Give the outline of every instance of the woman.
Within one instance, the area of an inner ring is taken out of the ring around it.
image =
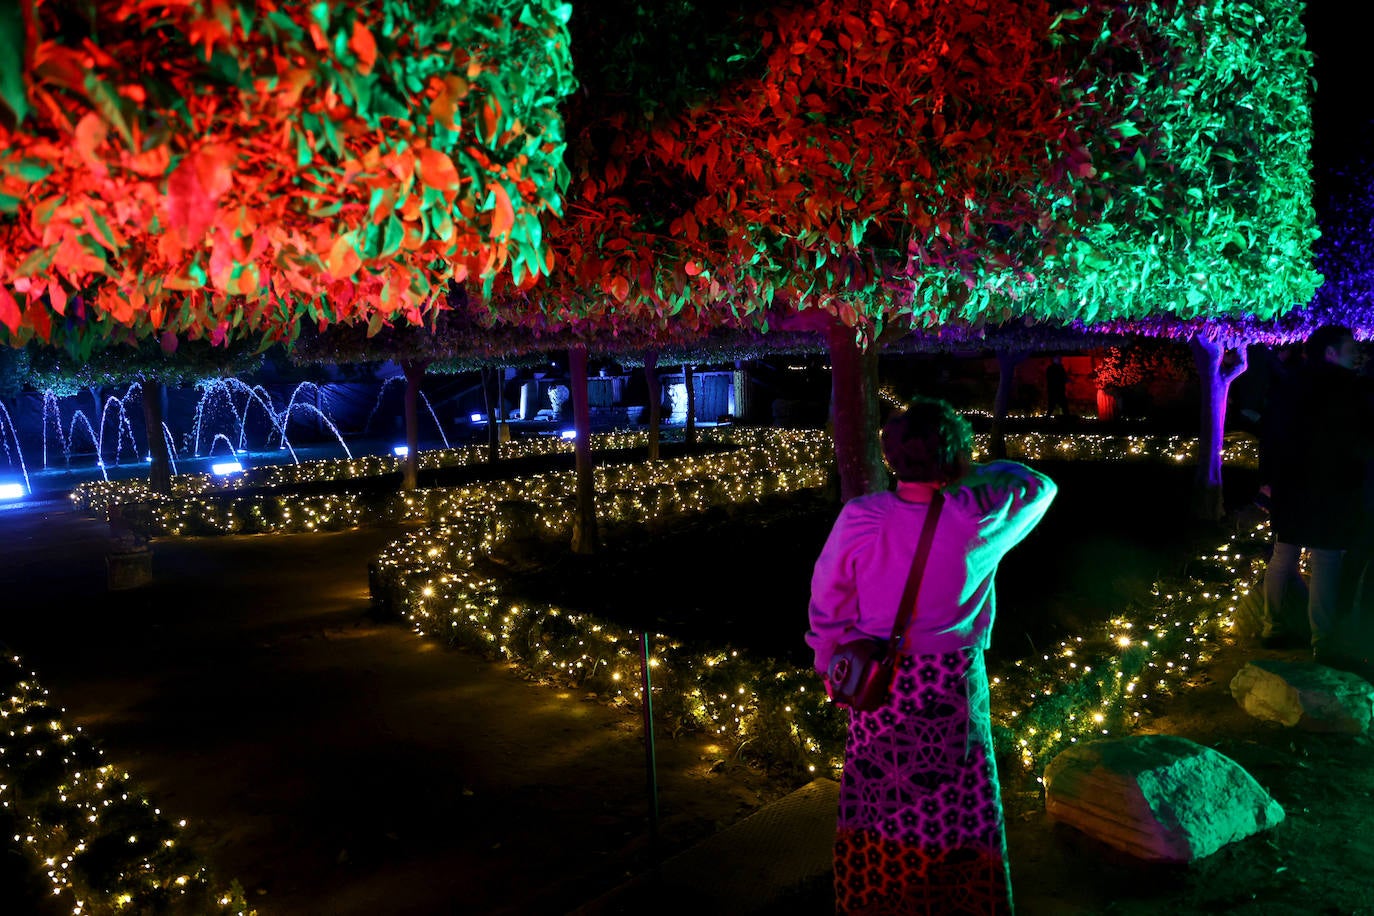
[[[1057,491],[1051,479],[1014,461],[971,464],[972,430],[968,422],[943,400],[918,397],[882,427],[883,455],[897,479],[896,491],[871,494],[850,501],[843,507],[814,568],[807,643],[814,649],[817,670],[824,673],[837,646],[856,638],[890,636],[926,512],[936,491],[945,498],[916,601],[916,611],[900,646],[891,699],[875,712],[852,712],[842,777],[835,854],[835,884],[837,913],[1003,914],[1012,912],[1004,823],[991,737],[988,684],[983,659],[995,616],[994,576],[1000,559],[1040,521]]]

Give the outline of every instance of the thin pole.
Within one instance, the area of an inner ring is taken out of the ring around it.
[[[658,799],[656,775],[656,762],[652,707],[649,644],[649,636],[646,630],[641,633],[641,669],[642,709],[644,728],[644,739],[650,819],[650,839],[651,849],[656,858],[658,827]]]

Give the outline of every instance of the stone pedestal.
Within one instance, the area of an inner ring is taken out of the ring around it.
[[[112,551],[106,555],[107,579],[107,589],[112,590],[121,590],[141,587],[152,582],[151,558],[153,553],[147,546],[128,550],[120,550]]]
[[[518,415],[519,420],[529,420],[535,417],[539,410],[539,387],[537,381],[527,381],[520,387],[520,397]]]

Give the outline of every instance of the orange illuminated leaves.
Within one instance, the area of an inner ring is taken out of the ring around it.
[[[98,152],[108,136],[108,127],[103,119],[92,111],[84,116],[77,124],[74,137],[76,150],[88,167],[98,175],[104,175],[106,167]]]
[[[441,78],[436,76],[431,78],[431,88],[435,93],[430,105],[430,113],[441,126],[452,131],[460,131],[460,126],[456,118],[463,100],[467,97],[469,90],[469,82],[460,76],[450,74]]]
[[[330,249],[326,262],[327,271],[333,278],[338,279],[350,277],[357,272],[361,266],[362,262],[358,252],[354,233],[348,233],[335,239]]]
[[[426,146],[418,151],[420,162],[420,179],[425,186],[446,192],[453,192],[459,189],[461,181],[457,170],[450,156],[440,151]]]
[[[371,73],[375,65],[377,54],[376,42],[371,33],[362,22],[354,20],[352,35],[349,42],[349,47],[358,58],[358,72],[363,75],[367,75]]]
[[[500,238],[508,235],[514,224],[514,211],[511,200],[504,187],[499,183],[494,183],[492,187],[492,196],[494,204],[491,227],[491,237]]]

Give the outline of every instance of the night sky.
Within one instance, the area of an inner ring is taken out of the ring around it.
[[[1308,34],[1308,45],[1315,57],[1314,72],[1317,88],[1313,103],[1314,138],[1313,157],[1319,179],[1322,170],[1350,162],[1370,147],[1371,134],[1370,125],[1374,112],[1371,96],[1374,90],[1370,67],[1374,60],[1365,31],[1352,17],[1353,6],[1328,0],[1310,0],[1304,19]]]

